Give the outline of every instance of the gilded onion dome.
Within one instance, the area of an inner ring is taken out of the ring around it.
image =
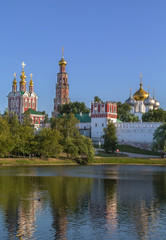
[[[16,86],[17,84],[16,77],[16,73],[14,73],[14,75],[13,86]]]
[[[130,90],[130,97],[124,102],[130,105],[131,106],[135,106],[136,105],[136,101],[132,98],[131,93],[131,87]]]
[[[59,65],[66,65],[68,63],[64,60],[63,51],[64,53],[64,48],[62,46],[62,58],[59,62]]]
[[[20,77],[21,81],[20,80],[21,85],[25,85],[26,83],[25,78],[26,80],[25,70],[24,72],[25,63],[24,62],[20,65],[22,65],[22,73]]]
[[[32,73],[30,74],[31,80],[30,78],[29,86],[33,86],[33,83],[32,78],[33,74]]]
[[[139,101],[143,101],[147,98],[149,94],[144,90],[142,86],[143,86],[142,81],[142,74],[140,74],[140,89],[136,92],[135,92],[133,96],[134,100]]]

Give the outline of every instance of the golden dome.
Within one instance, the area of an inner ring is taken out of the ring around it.
[[[59,65],[66,65],[68,63],[64,60],[63,56],[62,58],[59,62]]]
[[[21,81],[20,80],[21,85],[25,85],[26,83],[25,78],[26,80],[25,70],[24,72],[25,63],[24,62],[20,65],[22,65],[22,73],[20,77]]]
[[[32,78],[33,74],[32,73],[30,74],[31,80],[30,78],[29,86],[31,86],[32,88],[33,84]]]
[[[66,65],[67,63],[64,59],[64,47],[62,47],[62,58],[59,62],[59,65]]]
[[[16,73],[14,73],[14,75],[13,86],[16,86],[17,84],[16,77]]]
[[[143,89],[142,85],[143,87],[142,80],[142,72],[140,75],[140,89],[136,92],[135,92],[133,96],[134,100],[139,101],[143,101],[150,95]]]

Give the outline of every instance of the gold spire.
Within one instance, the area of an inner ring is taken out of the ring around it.
[[[155,99],[154,92],[154,88],[153,91],[153,99]]]
[[[59,65],[66,65],[67,63],[64,59],[64,47],[62,47],[62,58],[59,62]]]
[[[131,90],[132,90],[130,86],[130,98],[131,96]]]
[[[142,73],[140,73],[140,89],[139,90],[135,92],[133,96],[134,100],[138,101],[142,101],[146,99],[149,95],[143,88],[142,85],[143,87],[142,80]]]
[[[140,72],[140,85],[142,85],[142,72]]]
[[[25,85],[26,83],[25,78],[26,80],[26,76],[25,73],[24,68],[26,64],[23,62],[22,62],[21,66],[22,64],[22,73],[20,77],[21,81],[20,80],[21,85]]]
[[[29,86],[33,86],[33,81],[32,80],[33,74],[32,73],[30,74],[31,80],[30,78]]]
[[[16,86],[17,84],[16,77],[16,73],[14,73],[14,75],[13,86]]]

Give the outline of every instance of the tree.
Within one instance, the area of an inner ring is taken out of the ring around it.
[[[159,151],[166,152],[166,123],[165,123],[161,125],[155,130],[153,137],[153,141],[152,148],[154,151]]]
[[[121,102],[117,102],[117,118],[123,122],[138,122],[139,120],[139,118],[133,114],[131,112],[131,106],[129,104],[125,103],[122,104]]]
[[[43,128],[35,137],[37,143],[36,148],[36,154],[39,156],[48,157],[55,156],[61,153],[63,148],[61,144],[60,145],[60,141],[62,137],[59,131],[45,128]]]
[[[73,137],[74,138],[70,137],[67,137],[65,140],[65,144],[64,151],[67,155],[68,158],[77,158],[79,156],[78,152],[79,150],[77,146],[75,144],[75,138]]]
[[[94,102],[100,103],[98,102],[104,102],[97,96],[94,97]]]
[[[107,127],[103,129],[104,133],[103,137],[104,139],[104,148],[105,152],[107,152],[112,151],[110,152],[114,153],[117,147],[117,143],[116,128],[113,122],[108,121]]]
[[[13,148],[13,142],[12,137],[10,131],[10,127],[6,120],[0,117],[0,155],[1,155],[5,156],[9,154],[9,153]]]
[[[62,135],[62,140],[59,142],[63,145],[64,151],[67,155],[67,156],[75,159],[80,161],[81,163],[85,163],[92,162],[93,160],[94,154],[94,150],[91,139],[88,138],[84,136],[80,135],[77,125],[79,121],[75,118],[74,114],[64,114],[63,116],[53,119],[52,117],[51,122],[51,128],[54,129],[59,130]]]
[[[62,135],[63,136],[64,140],[68,137],[72,137],[78,135],[79,133],[79,131],[77,125],[80,122],[75,118],[74,114],[70,113],[71,114],[64,114],[63,116],[53,119],[52,117],[51,122],[51,128],[54,129],[59,130]]]
[[[61,105],[59,109],[59,113],[62,115],[63,114],[67,114],[71,113],[75,114],[82,113],[89,113],[90,111],[90,109],[86,107],[86,106],[84,102],[80,102],[76,101],[77,102],[71,102],[67,104]]]
[[[166,111],[165,111],[161,108],[155,110],[153,109],[152,111],[151,109],[147,112],[143,114],[142,119],[143,122],[166,122]]]

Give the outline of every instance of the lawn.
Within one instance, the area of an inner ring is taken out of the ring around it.
[[[139,164],[156,165],[166,165],[166,159],[158,158],[135,158],[119,157],[99,157],[101,158],[95,157],[94,162],[96,164]]]

